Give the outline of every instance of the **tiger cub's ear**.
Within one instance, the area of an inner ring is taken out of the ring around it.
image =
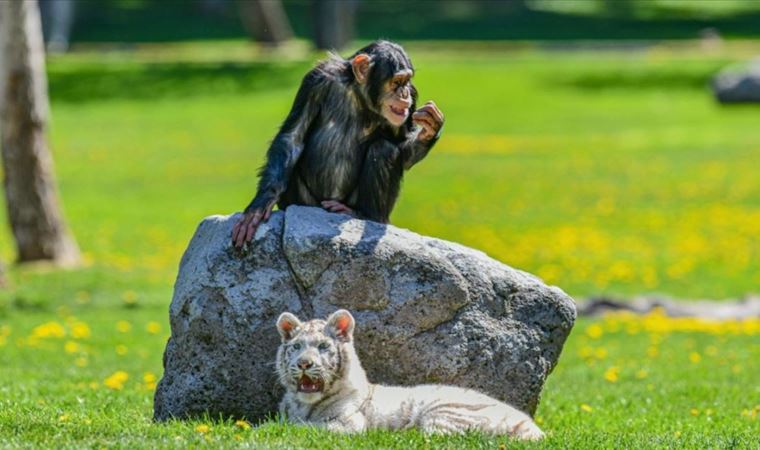
[[[283,342],[290,340],[295,334],[298,329],[302,325],[299,319],[294,315],[288,312],[283,312],[279,317],[277,321],[277,327],[278,331],[281,336]]]
[[[340,340],[346,342],[352,340],[355,323],[353,316],[346,309],[341,309],[330,315],[327,320],[326,329],[334,336]]]

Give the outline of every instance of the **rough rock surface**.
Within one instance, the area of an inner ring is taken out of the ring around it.
[[[356,344],[371,381],[394,384],[447,383],[479,389],[533,414],[544,382],[555,365],[576,317],[575,302],[557,287],[548,287],[532,275],[512,269],[473,249],[390,226],[359,220],[313,208],[291,206],[284,212],[277,212],[257,231],[252,249],[244,256],[235,255],[229,237],[237,216],[214,216],[203,220],[182,259],[170,309],[171,333],[164,355],[164,374],[155,393],[154,410],[156,420],[191,417],[205,413],[259,420],[275,412],[282,392],[274,376],[273,362],[279,339],[274,320],[286,309],[304,319],[325,316],[338,308],[350,309],[357,319]]]
[[[715,97],[722,103],[760,103],[760,61],[755,61],[746,69],[742,71],[731,69],[721,72],[713,79],[712,86]]]

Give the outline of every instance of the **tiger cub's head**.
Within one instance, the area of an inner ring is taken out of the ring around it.
[[[276,368],[280,382],[289,392],[295,393],[297,399],[305,403],[313,403],[319,401],[324,395],[338,390],[342,381],[346,376],[352,357],[355,358],[353,348],[353,332],[355,324],[353,316],[347,310],[338,310],[325,320],[314,320],[302,322],[294,315],[288,312],[282,313],[277,320],[277,327],[282,339],[277,354]]]

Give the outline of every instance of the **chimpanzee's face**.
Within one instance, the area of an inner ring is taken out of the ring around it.
[[[377,41],[358,51],[351,59],[351,64],[354,78],[360,86],[370,109],[381,116],[393,127],[400,127],[409,121],[416,102],[417,92],[411,81],[414,71],[411,61],[401,46],[387,41]]]
[[[407,69],[398,72],[385,82],[381,96],[379,100],[382,115],[390,124],[396,127],[403,125],[411,113],[413,87],[411,81],[413,74],[411,70]]]

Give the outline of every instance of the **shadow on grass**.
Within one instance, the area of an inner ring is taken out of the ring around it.
[[[176,98],[218,94],[236,94],[280,88],[296,87],[310,66],[306,63],[275,64],[259,62],[243,63],[166,63],[132,64],[127,63],[104,65],[91,64],[60,69],[52,68],[48,74],[50,95],[53,101],[74,103],[116,99],[149,100],[164,98]]]
[[[652,90],[703,90],[709,88],[710,82],[714,75],[725,67],[724,63],[716,62],[715,64],[696,69],[692,68],[681,70],[670,68],[611,69],[607,70],[593,69],[587,72],[565,75],[559,75],[554,78],[545,78],[541,81],[546,84],[553,84],[563,87],[585,91],[595,91],[613,89],[637,91]]]

